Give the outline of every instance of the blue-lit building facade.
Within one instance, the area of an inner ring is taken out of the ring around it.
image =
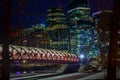
[[[92,15],[94,19],[94,23],[97,28],[97,33],[98,31],[99,37],[98,35],[100,46],[100,52],[102,60],[107,61],[107,57],[109,52],[109,48],[110,44],[109,46],[110,40],[110,32],[111,30],[110,29],[112,25],[113,24],[111,24],[113,19],[112,18],[112,11],[110,10],[102,10],[104,11],[99,11],[92,14],[94,15]],[[119,27],[118,34],[119,38],[118,39],[118,53],[117,58],[120,62],[120,29]]]
[[[98,41],[97,33],[96,28],[94,25],[95,24],[91,21],[90,14],[90,10],[89,5],[87,0],[72,0],[68,6],[67,17],[68,20],[67,21],[69,32],[69,50],[70,52],[78,55],[78,56],[83,58],[84,57],[88,59],[89,58],[95,58],[99,56],[99,44],[97,43]]]
[[[110,28],[111,24],[112,12],[110,11],[99,11],[94,13],[93,12],[93,16],[92,14],[94,21],[94,23],[97,28],[97,33],[98,31],[99,37],[98,35],[100,46],[100,53],[103,60],[104,57],[104,60],[106,55],[106,58],[109,50],[110,35]]]

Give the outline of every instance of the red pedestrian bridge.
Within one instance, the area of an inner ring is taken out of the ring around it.
[[[32,62],[47,63],[52,63],[67,64],[75,64],[80,62],[80,61],[79,57],[74,54],[60,51],[54,50],[45,49],[32,47],[20,46],[10,45],[9,48],[10,56],[10,60],[13,61],[19,61],[23,60],[22,61],[24,60]],[[2,51],[2,47],[0,44],[0,60],[2,60],[2,54],[1,56]]]

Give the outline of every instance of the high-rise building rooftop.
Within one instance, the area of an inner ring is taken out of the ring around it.
[[[88,0],[71,0],[71,1],[68,6],[69,11],[71,9],[73,9],[77,7],[88,7]]]

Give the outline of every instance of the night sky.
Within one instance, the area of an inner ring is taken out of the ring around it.
[[[55,7],[59,5],[63,7],[65,13],[66,13],[68,4],[69,4],[70,0],[12,0],[12,8],[11,23],[11,27],[30,27],[34,24],[38,24],[42,23],[46,24],[45,23],[46,10],[49,8]],[[112,9],[113,5],[113,0],[91,0],[89,1],[91,10],[91,15],[94,12],[101,10],[108,9]],[[0,14],[1,19],[1,23],[3,22],[4,14],[4,7],[5,5],[1,3],[0,2],[0,7],[2,11],[3,9],[3,12],[0,12],[1,16]],[[2,3],[2,0],[1,1]]]
[[[19,2],[15,0],[14,0],[12,8],[13,8],[13,13],[12,18],[13,16],[12,21],[16,21],[16,17],[20,20],[18,24],[21,24],[17,26],[19,26],[23,24],[24,25],[28,27],[31,27],[31,25],[36,24],[45,23],[45,17],[47,12],[46,12],[48,8],[50,8],[58,6],[58,5],[63,6],[65,12],[68,3],[69,3],[70,0],[52,0],[54,1],[48,0],[24,0],[23,2],[19,1]],[[15,23],[14,25],[16,25]],[[17,5],[18,4],[20,5]]]

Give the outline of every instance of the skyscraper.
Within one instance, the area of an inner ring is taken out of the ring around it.
[[[102,56],[102,58],[107,58],[108,53],[109,49],[110,44],[109,46],[110,41],[111,31],[111,27],[113,27],[112,23],[113,21],[111,20],[113,20],[112,16],[113,12],[110,10],[103,10],[105,11],[100,11],[96,12],[92,15],[94,19],[94,22],[97,28],[97,31],[99,35],[99,40],[101,47],[100,48],[100,52]],[[118,44],[119,48],[118,46],[118,52],[119,50],[117,57],[120,58],[120,35],[119,36],[118,40]],[[118,33],[119,34],[120,34],[120,30],[119,28]]]
[[[97,35],[96,28],[93,23],[93,22],[90,21],[90,10],[88,2],[88,0],[72,0],[68,6],[67,17],[68,21],[67,19],[68,22],[67,22],[69,29],[69,35],[70,33],[69,40],[69,51],[72,53],[74,53],[78,55],[78,56],[82,56],[81,55],[85,57],[86,58],[93,58],[98,56],[99,51],[97,43]]]
[[[51,49],[62,50],[67,50],[68,49],[67,46],[68,48],[67,37],[67,29],[66,22],[66,18],[61,6],[59,6],[57,7],[48,9],[47,12],[46,19],[47,27],[46,25],[46,29],[48,32],[50,37],[51,43],[50,41],[51,47]]]

